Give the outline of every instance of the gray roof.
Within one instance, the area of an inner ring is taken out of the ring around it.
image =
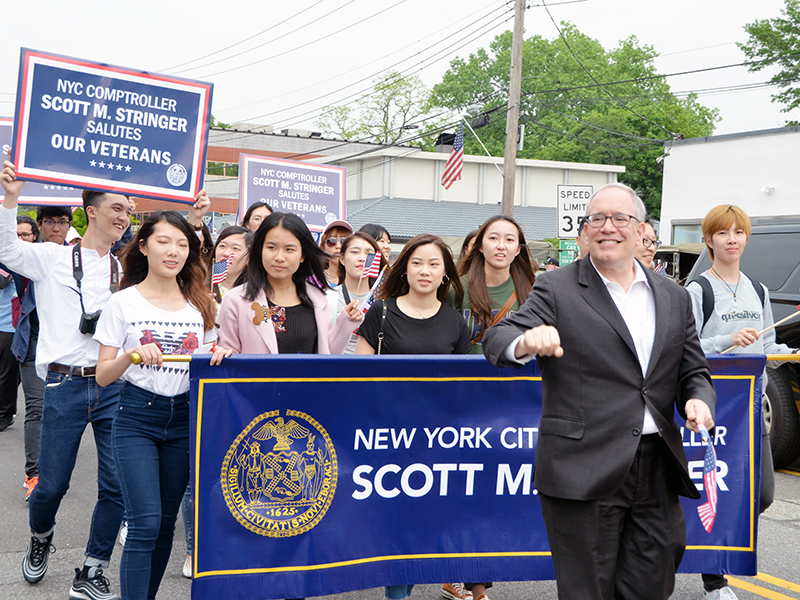
[[[378,198],[348,201],[346,205],[346,219],[356,230],[368,223],[379,224],[386,228],[392,237],[407,239],[421,233],[431,233],[441,236],[462,237],[472,230],[477,228],[490,217],[501,214],[500,204],[481,204],[462,202],[380,197]],[[528,240],[540,240],[557,236],[557,209],[553,207],[525,207],[515,206],[513,216],[519,223]]]

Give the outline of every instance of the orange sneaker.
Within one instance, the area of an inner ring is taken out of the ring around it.
[[[26,478],[26,490],[27,488],[26,497],[26,501],[28,501],[35,488],[38,483],[38,475],[30,478]]]
[[[464,587],[462,583],[446,583],[442,585],[442,600],[472,600],[472,593]]]

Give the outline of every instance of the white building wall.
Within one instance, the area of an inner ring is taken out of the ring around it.
[[[664,171],[660,238],[668,244],[672,241],[673,221],[701,220],[712,207],[728,202],[740,206],[749,216],[776,216],[800,214],[800,169],[797,165],[800,154],[800,133],[797,128],[783,128],[773,130],[686,140],[673,144],[664,163]]]
[[[371,158],[335,159],[325,161],[345,167],[347,171],[346,180],[347,200],[386,197],[493,204],[501,203],[503,182],[502,174],[489,157],[465,156],[462,178],[446,190],[441,185],[440,180],[448,155],[444,153],[418,152],[409,156],[408,149],[388,149]],[[557,186],[566,183],[593,185],[596,189],[616,179],[617,175],[625,171],[624,166],[602,165],[519,159],[517,165],[515,192],[515,206],[557,206]],[[502,159],[496,159],[498,165],[502,170]]]

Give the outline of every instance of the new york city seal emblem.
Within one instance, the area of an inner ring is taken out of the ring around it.
[[[338,468],[335,450],[327,431],[314,419],[305,413],[286,409],[284,417],[276,410],[259,415],[237,436],[225,456],[221,471],[221,485],[226,504],[236,520],[249,530],[268,537],[289,537],[301,534],[316,526],[328,510],[336,489]]]

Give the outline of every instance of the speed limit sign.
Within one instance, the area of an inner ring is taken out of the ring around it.
[[[576,238],[579,232],[578,224],[581,217],[585,216],[586,206],[593,192],[593,186],[589,185],[557,185],[558,227],[558,238],[563,239],[572,239]]]

